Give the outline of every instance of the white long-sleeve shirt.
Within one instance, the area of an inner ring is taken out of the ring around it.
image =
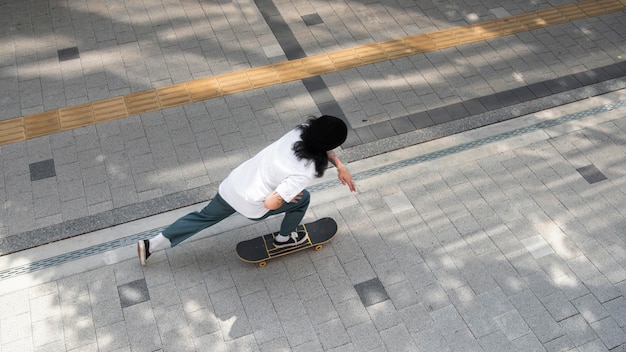
[[[275,190],[287,203],[291,200],[307,186],[315,176],[315,166],[313,162],[306,159],[298,160],[292,149],[294,143],[300,140],[301,129],[294,129],[233,170],[225,180],[219,185],[219,193],[223,199],[239,213],[251,219],[256,219],[265,215],[269,210],[264,207],[264,201]]]

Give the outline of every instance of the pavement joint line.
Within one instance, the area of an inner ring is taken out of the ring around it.
[[[15,143],[33,138],[153,111],[169,108],[222,96],[303,79],[379,62],[445,49],[523,32],[624,10],[626,6],[626,0],[586,0],[576,3],[554,7],[478,23],[461,26],[348,48],[264,66],[208,77],[111,98],[0,121],[0,145]]]
[[[356,173],[353,176],[355,180],[363,180],[401,169],[473,149],[493,143],[552,127],[626,106],[626,99],[624,99],[566,115],[509,131],[478,139],[470,142],[462,143],[446,148],[402,160],[382,166]],[[51,267],[131,245],[139,240],[153,237],[165,228],[160,227],[121,238],[59,255],[36,261],[0,271],[0,281],[46,269]],[[307,188],[311,193],[325,191],[342,185],[338,180],[331,180]]]

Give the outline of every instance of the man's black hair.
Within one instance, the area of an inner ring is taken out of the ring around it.
[[[329,159],[328,156],[327,151],[319,151],[309,147],[302,141],[307,139],[306,135],[308,132],[309,124],[305,124],[297,127],[298,129],[302,131],[301,136],[301,140],[295,143],[292,148],[298,160],[307,159],[314,163],[316,172],[316,177],[322,177],[324,173],[328,166]]]

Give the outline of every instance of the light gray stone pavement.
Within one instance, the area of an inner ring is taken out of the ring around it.
[[[625,108],[614,104],[625,101],[626,14],[622,11],[477,43],[323,75],[319,80],[293,82],[56,134],[0,147],[0,352],[56,351],[626,351]],[[0,1],[0,121],[21,116],[338,49],[499,18],[574,1],[469,1],[369,2],[86,0],[56,1]],[[143,269],[127,242],[165,225],[208,200],[230,169],[309,116],[336,110],[344,114],[358,143],[338,151],[358,179],[358,195],[332,185],[333,171],[317,183],[308,220],[330,215],[340,223],[340,235],[320,252],[309,251],[271,262],[263,269],[238,261],[233,252],[236,242],[277,228],[280,217],[256,224],[236,217],[174,249],[156,254]],[[63,62],[59,50],[77,48],[79,56]]]
[[[343,114],[353,129],[350,139],[362,143],[342,151],[344,158],[353,161],[509,118],[625,87],[623,78],[616,86],[593,84],[625,75],[626,14],[622,11],[472,44],[340,71],[304,82],[299,81],[154,112],[0,147],[0,202],[0,255],[123,223],[207,200],[228,170],[312,114]],[[564,0],[502,1],[421,1],[408,3],[385,0],[361,2],[243,1],[78,0],[64,1],[1,1],[0,11],[0,121],[186,81],[350,47],[489,20],[570,3]],[[75,55],[58,53],[76,47]],[[485,109],[494,115],[480,115]],[[465,120],[449,122],[463,115]]]
[[[620,91],[348,164],[358,179],[359,193],[351,194],[340,186],[314,192],[308,220],[330,215],[341,224],[338,237],[320,251],[307,251],[271,261],[263,269],[237,260],[233,250],[237,242],[277,227],[280,217],[253,224],[234,217],[216,232],[201,234],[176,248],[154,254],[145,268],[140,266],[130,245],[0,280],[0,351],[273,351],[624,351],[626,347],[626,191],[626,90]],[[162,226],[179,215],[174,212],[1,257],[1,267],[14,267],[76,250],[92,248],[101,242]],[[331,181],[336,176],[331,171],[318,184]]]

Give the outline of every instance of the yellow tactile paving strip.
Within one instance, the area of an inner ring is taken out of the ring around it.
[[[626,0],[588,0],[580,2],[499,19],[386,41],[363,45],[308,57],[186,82],[79,105],[62,108],[0,122],[0,145],[8,144],[102,122],[126,117],[259,88],[369,64],[486,40],[553,25],[620,11],[626,9]]]

